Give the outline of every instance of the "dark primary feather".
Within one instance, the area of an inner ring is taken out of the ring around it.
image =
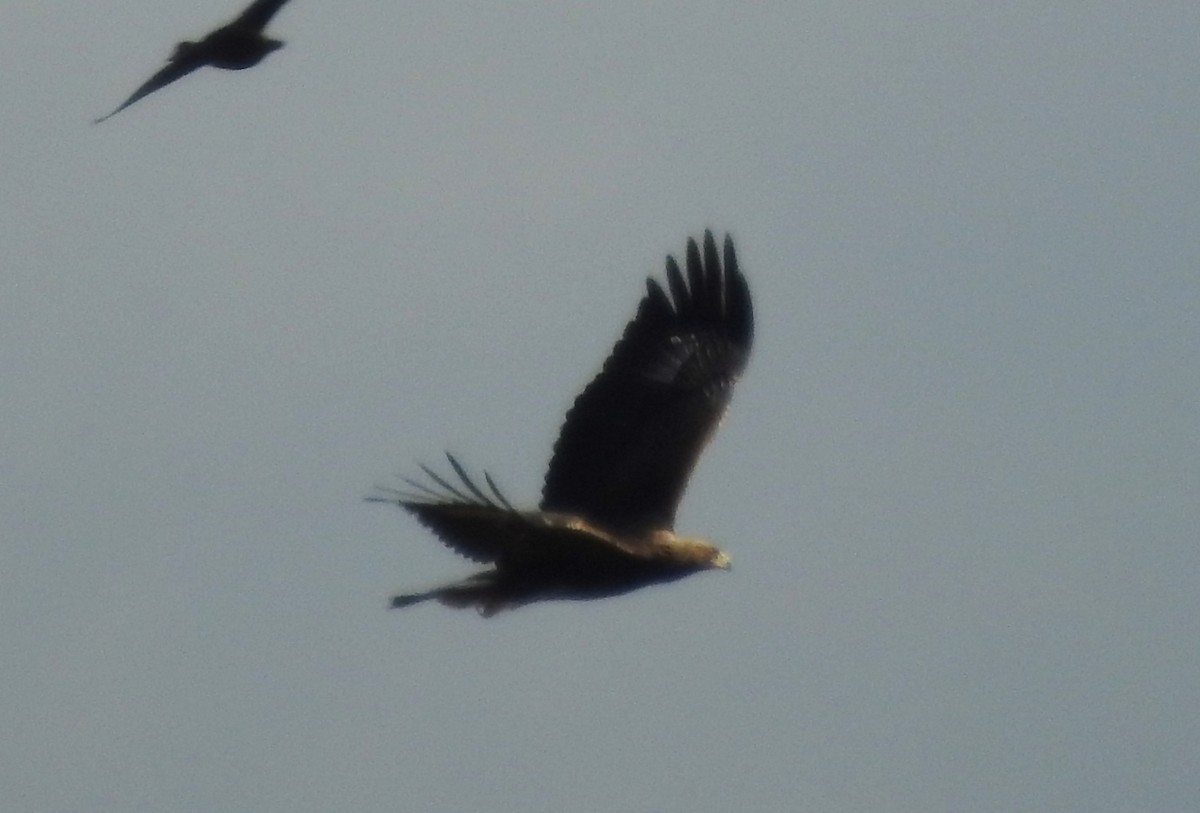
[[[542,509],[579,515],[613,532],[632,534],[673,527],[676,509],[694,465],[725,411],[735,382],[745,366],[753,339],[753,316],[747,284],[738,267],[732,240],[725,238],[723,263],[711,232],[705,233],[702,249],[689,239],[686,255],[686,278],[671,257],[666,263],[667,292],[651,278],[647,282],[647,294],[598,375],[587,385],[566,416],[544,481]]]

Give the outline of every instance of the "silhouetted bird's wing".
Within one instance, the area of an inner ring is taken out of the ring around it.
[[[193,54],[180,54],[178,58],[174,58],[142,85],[124,102],[110,113],[93,121],[94,125],[103,122],[148,95],[172,83],[207,63],[204,58]]]
[[[234,24],[251,28],[261,31],[288,0],[256,0],[235,19]]]
[[[598,375],[585,388],[567,414],[551,458],[543,488],[543,510],[575,514],[611,533],[634,534],[673,527],[677,506],[693,468],[725,412],[734,384],[746,365],[753,339],[753,314],[748,286],[739,269],[732,241],[727,236],[721,258],[711,232],[705,232],[702,252],[693,239],[687,245],[685,278],[672,257],[666,264],[667,290],[649,278],[646,296]]]

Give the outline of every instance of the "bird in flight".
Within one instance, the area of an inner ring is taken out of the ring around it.
[[[288,0],[256,0],[234,20],[216,29],[197,42],[184,41],[177,44],[166,65],[136,90],[131,96],[112,112],[93,121],[95,125],[104,121],[148,95],[206,65],[238,71],[256,65],[269,53],[283,47],[284,42],[263,36],[266,25]]]
[[[539,511],[515,509],[485,471],[486,493],[451,454],[446,456],[460,484],[422,465],[431,483],[405,479],[408,489],[381,489],[367,500],[399,504],[458,554],[491,567],[462,580],[425,591],[394,596],[390,606],[397,608],[432,599],[453,607],[474,607],[484,616],[540,600],[602,598],[711,569],[728,569],[730,557],[706,540],[674,534],[675,513],[693,467],[726,411],[734,385],[747,363],[753,339],[753,313],[748,286],[740,270],[731,238],[726,237],[720,253],[711,232],[705,232],[702,247],[688,240],[684,273],[671,256],[666,259],[666,288],[650,277],[639,308],[603,366],[568,411],[546,473]]]

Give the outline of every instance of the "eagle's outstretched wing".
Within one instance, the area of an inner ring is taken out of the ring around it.
[[[651,278],[647,282],[647,294],[598,375],[586,387],[567,413],[545,477],[541,507],[547,511],[575,514],[612,533],[637,535],[651,530],[672,529],[677,506],[694,465],[725,412],[734,384],[747,363],[753,336],[753,312],[747,284],[739,269],[732,241],[726,236],[722,259],[711,232],[705,232],[702,251],[692,239],[687,244],[685,276],[670,256],[666,265],[667,291]]]

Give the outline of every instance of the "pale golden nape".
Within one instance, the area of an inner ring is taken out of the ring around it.
[[[663,552],[663,554],[677,561],[694,563],[696,567],[731,570],[731,557],[708,539],[682,536],[668,530],[656,530],[650,534],[649,547]]]

